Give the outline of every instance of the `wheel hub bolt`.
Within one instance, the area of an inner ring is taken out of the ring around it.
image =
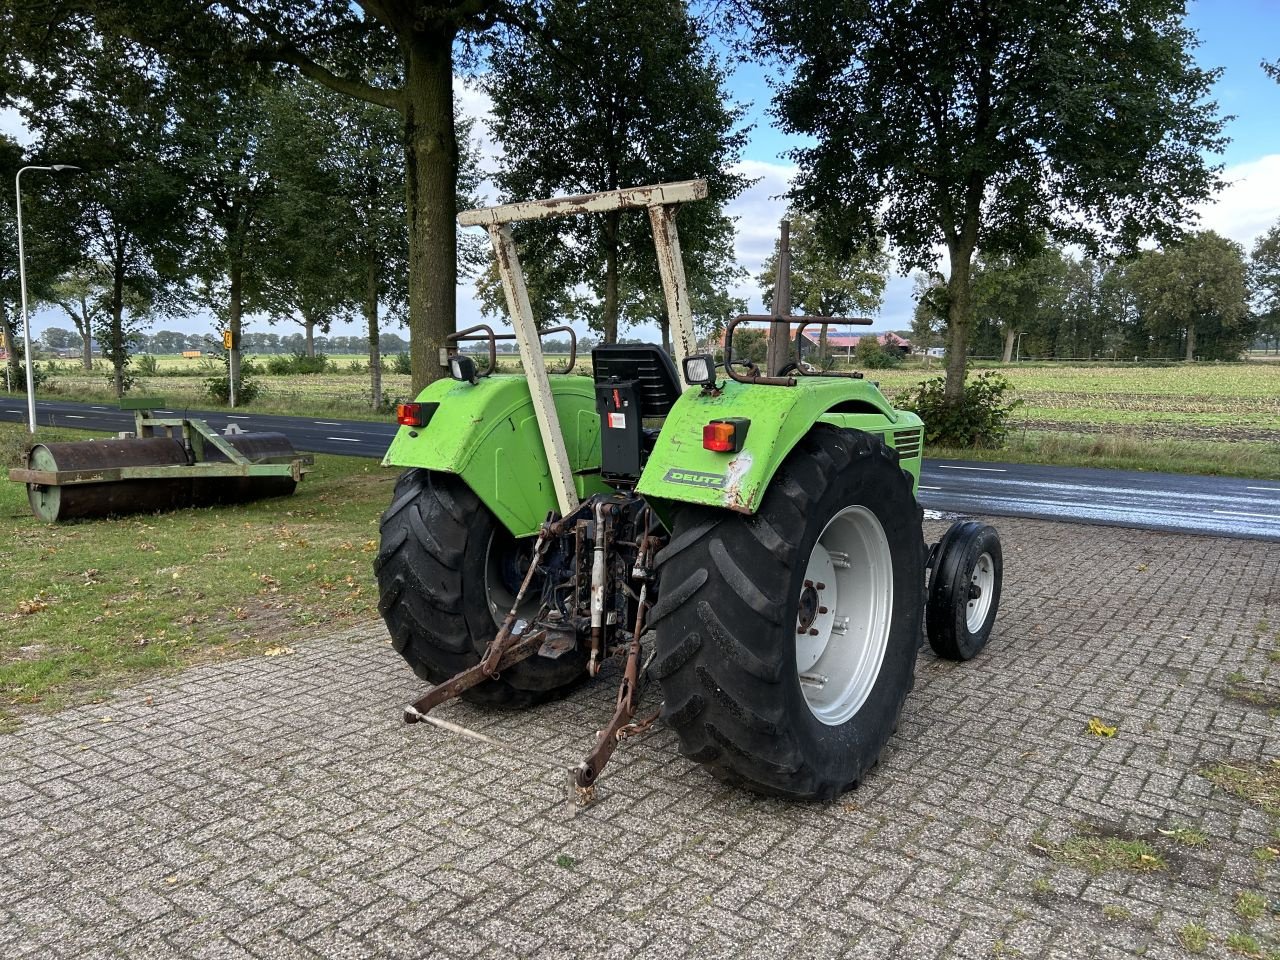
[[[971,584],[969,592],[969,599],[976,599],[980,597],[982,593],[981,587],[977,584]]]

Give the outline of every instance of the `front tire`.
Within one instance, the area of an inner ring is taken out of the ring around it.
[[[650,672],[660,681],[665,701],[662,716],[678,735],[682,752],[721,778],[767,794],[825,801],[858,784],[875,763],[896,725],[912,682],[921,626],[924,550],[920,509],[896,453],[874,435],[819,424],[797,445],[775,476],[756,514],[749,517],[716,509],[689,507],[676,516],[671,543],[659,554],[660,596],[652,614],[657,654]]]
[[[374,565],[380,592],[379,607],[395,647],[421,679],[436,685],[476,664],[512,604],[522,571],[518,552],[521,548],[464,482],[454,475],[411,468],[398,479],[391,504],[380,521],[381,544]],[[534,655],[460,695],[463,699],[489,706],[518,709],[563,695],[585,672],[585,653],[576,650],[554,660]]]

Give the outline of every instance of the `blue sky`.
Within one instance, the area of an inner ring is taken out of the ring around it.
[[[1214,90],[1223,113],[1235,115],[1226,128],[1232,141],[1219,159],[1225,166],[1228,185],[1215,201],[1201,210],[1201,223],[1249,247],[1261,232],[1280,219],[1280,86],[1264,74],[1258,63],[1280,57],[1280,0],[1194,0],[1189,5],[1189,25],[1196,30],[1202,43],[1195,55],[1202,66],[1225,69]],[[735,100],[747,106],[754,129],[743,155],[742,172],[760,180],[731,206],[730,213],[737,218],[737,258],[754,275],[773,244],[785,205],[778,199],[793,171],[786,154],[795,141],[772,126],[768,111],[773,70],[766,63],[738,66],[728,85]],[[910,279],[895,275],[890,278],[876,330],[909,328],[912,307]],[[470,283],[459,285],[458,327],[476,322],[479,318]],[[157,319],[154,329],[209,330],[209,322],[199,317]],[[486,99],[475,91],[461,90],[464,109],[482,119],[486,112]],[[33,318],[33,330],[71,325],[56,312],[42,311]],[[749,299],[749,310],[762,307],[755,282],[748,282],[736,292]],[[22,136],[16,115],[0,112],[0,131]],[[482,136],[481,149],[489,164],[501,146]],[[362,333],[361,325],[339,323],[332,332],[345,335]],[[637,336],[652,333],[640,327]]]

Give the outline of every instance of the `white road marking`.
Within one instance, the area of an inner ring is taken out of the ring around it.
[[[313,421],[314,424],[319,425],[343,425],[339,422],[317,421]]]
[[[1276,514],[1253,513],[1249,512],[1231,511],[1214,509],[1212,513],[1233,516],[1273,519],[1280,520],[1280,515]]]
[[[105,410],[109,408],[107,408],[103,406],[91,406],[90,409],[99,410]]]
[[[951,465],[937,465],[939,469],[945,469],[964,470],[990,472],[1007,472],[1006,468],[993,468]]]
[[[68,419],[85,419],[85,417],[80,415],[65,414],[64,416]]]
[[[235,419],[246,420],[251,418],[248,416],[240,415],[227,415],[227,419]]]
[[[1257,491],[1275,492],[1280,493],[1280,487],[1265,487],[1247,486],[1246,490]]]
[[[161,414],[172,414],[175,412],[171,410],[157,410],[154,412]]]
[[[361,440],[356,438],[336,437],[329,437],[325,439],[334,441],[351,442],[362,442]]]
[[[918,487],[919,489],[928,490],[940,490],[940,487],[923,485],[924,484],[919,484]]]

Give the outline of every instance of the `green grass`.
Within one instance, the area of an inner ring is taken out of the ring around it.
[[[1024,405],[1015,410],[1008,446],[989,451],[926,449],[929,457],[1101,467],[1273,479],[1280,471],[1280,363],[1178,364],[1165,367],[1024,362],[1011,364],[976,363],[974,369],[997,369],[1012,382]],[[256,377],[263,393],[245,410],[279,414],[381,420],[388,416],[369,409],[367,373],[350,372],[350,364],[365,358],[347,355],[331,357],[339,371],[317,375]],[[156,357],[161,373],[182,374],[142,378],[135,389],[137,393],[159,395],[173,408],[210,408],[203,381],[221,368],[216,364],[173,356]],[[112,403],[104,372],[85,375],[65,360],[53,378],[51,397]],[[868,375],[892,398],[918,382],[943,373],[936,363],[927,367],[914,362],[897,369],[871,371]],[[412,392],[409,376],[387,373],[382,378],[387,399],[409,399]],[[499,360],[504,372],[519,372],[518,360],[506,356]],[[583,357],[578,368],[589,369],[589,357]]]
[[[1234,906],[1235,914],[1245,920],[1255,920],[1263,916],[1267,908],[1267,899],[1254,891],[1240,891]]]
[[[1144,840],[1084,833],[1070,837],[1060,843],[1038,842],[1037,847],[1045,852],[1053,861],[1083,868],[1093,874],[1123,870],[1146,872],[1166,869],[1165,860],[1153,846]]]
[[[1193,923],[1188,923],[1179,930],[1178,937],[1181,944],[1188,952],[1195,954],[1203,953],[1207,948],[1210,941],[1209,931],[1203,926]]]
[[[390,496],[394,474],[373,460],[320,455],[293,497],[240,505],[47,526],[30,515],[23,485],[0,481],[0,681],[0,727],[13,727],[23,713],[100,699],[114,686],[212,658],[265,652],[314,633],[376,616],[376,600],[370,565],[376,545],[378,517]],[[12,465],[14,454],[25,447],[25,434],[19,425],[0,424],[0,454]],[[71,432],[40,430],[41,439],[74,439]]]
[[[1262,762],[1242,762],[1217,764],[1200,771],[1200,775],[1221,789],[1260,808],[1269,815],[1280,817],[1280,759],[1272,759]]]

